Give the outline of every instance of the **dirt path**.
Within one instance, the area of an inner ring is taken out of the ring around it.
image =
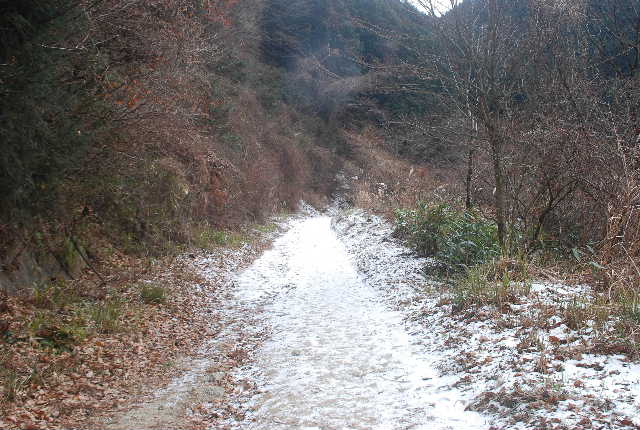
[[[329,217],[317,216],[299,222],[260,259],[239,278],[238,298],[251,305],[270,298],[265,310],[266,322],[273,334],[255,354],[255,361],[244,370],[245,378],[257,384],[258,393],[244,405],[249,410],[243,421],[233,423],[232,428],[246,429],[485,429],[483,417],[476,413],[464,411],[463,396],[449,385],[451,381],[440,377],[432,366],[430,355],[421,352],[416,340],[405,330],[402,316],[386,306],[377,291],[362,281],[344,247],[331,228]]]
[[[225,327],[214,343],[204,346],[202,360],[182,364],[190,367],[185,375],[160,392],[153,398],[109,423],[108,429],[144,429],[204,427],[238,429],[487,429],[484,418],[479,413],[463,411],[468,399],[451,386],[452,379],[439,376],[433,365],[434,357],[422,350],[417,339],[407,332],[401,314],[388,308],[377,291],[363,282],[352,260],[331,227],[331,218],[316,215],[292,221],[288,232],[275,241],[273,247],[237,277],[233,290],[222,313],[226,316]],[[243,367],[234,367],[227,359],[235,354],[247,354]]]

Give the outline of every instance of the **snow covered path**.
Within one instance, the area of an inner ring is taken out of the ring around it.
[[[273,247],[238,277],[237,297],[249,308],[263,308],[263,322],[273,333],[257,352],[251,365],[242,369],[238,378],[248,380],[257,387],[257,393],[240,407],[248,411],[242,422],[229,423],[231,427],[242,429],[430,429],[484,429],[489,427],[481,415],[464,410],[468,398],[450,386],[455,381],[448,377],[441,377],[433,367],[436,357],[422,350],[418,340],[406,332],[401,313],[389,309],[379,293],[361,279],[345,248],[331,228],[329,216],[316,216],[297,220],[290,230],[275,242]]]
[[[176,363],[185,373],[132,408],[128,407],[100,428],[129,429],[320,430],[485,429],[516,430],[627,430],[640,429],[640,363],[626,356],[594,354],[589,345],[597,339],[592,325],[578,331],[567,327],[566,306],[589,297],[585,286],[533,282],[528,294],[518,296],[506,312],[487,306],[454,312],[453,292],[443,283],[425,273],[434,262],[414,255],[392,236],[393,226],[383,219],[359,209],[329,208],[332,219],[306,207],[303,212],[280,223],[273,233],[273,248],[254,261],[251,247],[218,250],[189,260],[198,283],[193,285],[201,311],[209,315],[211,327],[196,358]],[[245,260],[255,263],[238,273]]]

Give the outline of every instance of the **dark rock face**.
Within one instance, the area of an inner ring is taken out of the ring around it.
[[[73,259],[66,255],[65,258],[71,263],[70,267],[65,267],[55,256],[48,252],[38,252],[26,247],[22,244],[18,243],[9,249],[6,255],[0,261],[0,289],[8,294],[15,294],[32,287],[37,284],[51,280],[53,278],[68,278],[73,277],[79,273],[84,267],[84,261],[79,255],[75,255]],[[2,311],[2,302],[0,299],[0,314]]]

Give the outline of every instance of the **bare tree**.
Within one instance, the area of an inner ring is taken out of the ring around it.
[[[432,0],[420,0],[421,7],[432,17],[436,49],[426,55],[430,77],[440,80],[446,101],[453,104],[456,110],[467,118],[470,130],[478,129],[477,137],[486,143],[491,156],[494,185],[494,199],[499,242],[504,250],[507,243],[507,221],[509,209],[507,198],[507,181],[505,177],[505,155],[507,132],[512,126],[515,113],[520,107],[524,81],[520,78],[533,60],[526,28],[511,12],[508,3],[502,0],[486,0],[471,2],[450,1],[451,10],[440,18],[439,4]],[[473,151],[469,151],[469,168],[472,169]]]

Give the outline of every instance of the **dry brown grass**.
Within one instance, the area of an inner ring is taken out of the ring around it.
[[[453,172],[443,169],[433,168],[426,165],[417,165],[405,160],[399,159],[388,152],[384,147],[383,134],[371,126],[360,132],[346,132],[346,137],[353,150],[353,163],[348,170],[348,174],[353,178],[357,176],[357,180],[353,180],[351,197],[355,205],[392,217],[394,209],[414,207],[417,202],[423,200],[437,199],[439,195],[460,195],[461,190],[453,176]]]
[[[610,203],[609,210],[606,236],[600,249],[601,261],[606,264],[616,259],[628,259],[628,262],[635,268],[637,276],[640,276],[640,270],[636,264],[635,259],[640,256],[640,184],[629,180],[621,193],[617,197],[616,201]]]

